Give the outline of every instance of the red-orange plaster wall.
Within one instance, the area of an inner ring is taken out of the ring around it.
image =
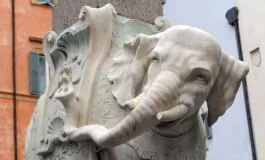
[[[11,1],[1,1],[0,6],[0,91],[11,91],[12,87],[12,83],[11,64],[11,54],[12,50],[11,47],[12,43],[11,24]]]
[[[51,7],[45,6],[36,5],[32,4],[30,0],[16,0],[16,58],[17,64],[16,62],[17,74],[17,92],[21,94],[29,94],[29,83],[24,82],[28,82],[29,72],[28,57],[29,51],[33,49],[32,44],[28,39],[30,36],[42,38],[46,32],[50,31],[52,27],[52,12]]]
[[[14,135],[13,128],[13,101],[12,99],[0,98],[0,109],[1,113],[0,120],[0,160],[13,160],[14,158],[14,148],[13,133]],[[34,111],[35,103],[34,101],[22,100],[18,100],[17,103],[17,133],[18,159],[20,160],[24,160],[25,158],[25,153],[24,149],[25,145],[24,143],[26,131],[29,122],[31,117],[32,112]]]

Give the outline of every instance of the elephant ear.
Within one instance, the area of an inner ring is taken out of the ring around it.
[[[124,44],[122,52],[113,58],[112,67],[111,65],[110,71],[108,75],[108,79],[112,82],[112,93],[115,98],[122,107],[125,103],[125,102],[137,96],[137,95],[142,87],[148,67],[150,63],[150,59],[149,57],[150,53],[155,45],[157,40],[156,40],[155,36],[148,36],[143,34],[139,34],[132,40]]]
[[[238,60],[228,55],[223,53],[221,56],[221,60],[219,74],[207,98],[208,112],[208,125],[210,126],[216,122],[219,116],[223,115],[226,110],[231,106],[235,98],[237,92],[239,88],[241,82],[249,71],[249,69],[248,65],[244,62]]]

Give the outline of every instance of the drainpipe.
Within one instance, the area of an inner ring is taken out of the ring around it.
[[[15,29],[15,0],[13,0],[11,1],[12,5],[11,11],[12,17],[12,77],[13,91],[12,96],[13,94],[13,132],[14,150],[14,160],[16,160],[18,159],[17,152],[17,113],[16,115],[17,111],[16,94],[16,43],[15,36],[16,38]]]
[[[252,122],[252,118],[251,113],[249,102],[248,91],[246,79],[244,78],[242,82],[243,88],[244,98],[245,102],[245,106],[247,118],[249,133],[251,146],[252,154],[252,158],[253,160],[257,160],[256,152],[256,148],[253,128]],[[237,7],[232,7],[234,8],[229,9],[226,14],[226,18],[229,24],[235,28],[236,39],[237,43],[239,58],[242,62],[243,60],[243,54],[241,42],[240,32],[238,20],[238,12],[239,12]]]

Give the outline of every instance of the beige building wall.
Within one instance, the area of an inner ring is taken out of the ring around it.
[[[239,24],[242,44],[243,54],[244,60],[248,63],[250,67],[250,71],[247,77],[247,81],[249,96],[250,106],[252,117],[254,133],[257,152],[257,156],[258,160],[265,160],[265,0],[250,0],[252,1],[244,0],[237,0],[236,4],[239,10]]]

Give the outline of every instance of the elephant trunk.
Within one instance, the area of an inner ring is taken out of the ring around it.
[[[171,109],[174,101],[177,95],[178,87],[180,87],[180,81],[177,76],[169,71],[167,71],[160,74],[153,83],[151,87],[146,94],[137,107],[136,107],[129,113],[126,118],[114,127],[108,130],[107,130],[106,134],[100,135],[93,134],[93,130],[91,128],[91,137],[100,147],[105,148],[113,147],[126,142],[130,140],[139,135],[145,131],[152,128],[161,122],[157,119],[156,114],[163,111]]]

